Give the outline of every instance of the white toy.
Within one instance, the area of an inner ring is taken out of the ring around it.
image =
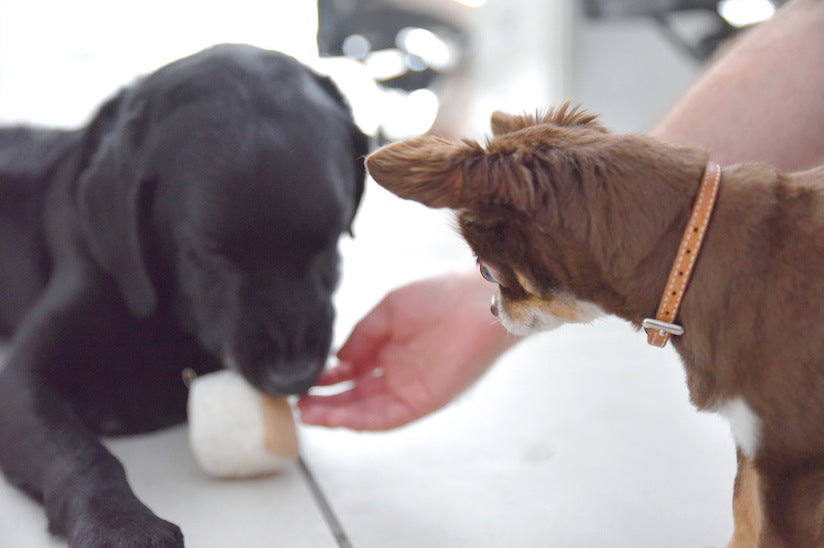
[[[239,374],[228,370],[224,370],[195,378],[190,381],[188,407],[190,445],[196,459],[203,470],[209,475],[220,478],[244,478],[269,474],[282,470],[299,456],[297,433],[291,406],[286,399],[274,398],[262,394],[249,385]]]

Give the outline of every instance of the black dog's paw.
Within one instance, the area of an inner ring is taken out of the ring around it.
[[[184,548],[183,535],[179,527],[171,523],[161,519],[150,513],[139,515],[123,515],[116,517],[109,516],[107,520],[85,520],[76,530],[69,542],[70,548]]]

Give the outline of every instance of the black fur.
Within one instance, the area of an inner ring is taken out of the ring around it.
[[[0,332],[11,337],[5,366],[0,373],[0,464],[8,479],[44,504],[52,531],[76,546],[182,546],[181,530],[155,515],[133,495],[120,463],[102,445],[97,436],[147,432],[184,421],[187,393],[180,376],[185,367],[204,374],[230,363],[258,388],[274,395],[307,391],[322,370],[331,343],[333,315],[331,297],[338,281],[338,237],[349,228],[363,192],[366,139],[356,128],[341,95],[331,83],[284,55],[247,46],[218,46],[165,67],[133,84],[105,104],[87,126],[74,132],[15,127],[0,129]]]

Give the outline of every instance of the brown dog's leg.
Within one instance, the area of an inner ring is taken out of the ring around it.
[[[824,470],[817,462],[809,463],[806,462],[774,470],[763,468],[759,470],[759,477],[763,514],[763,518],[760,542],[762,547],[794,547],[803,548],[824,547]]]
[[[762,523],[762,508],[760,490],[760,479],[757,471],[751,461],[738,452],[737,457],[737,472],[734,485],[733,502],[734,533],[726,548],[751,548],[758,545]]]

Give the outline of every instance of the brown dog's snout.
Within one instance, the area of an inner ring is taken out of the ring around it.
[[[498,317],[499,311],[499,294],[496,292],[492,297],[491,301],[490,310],[493,316]]]

